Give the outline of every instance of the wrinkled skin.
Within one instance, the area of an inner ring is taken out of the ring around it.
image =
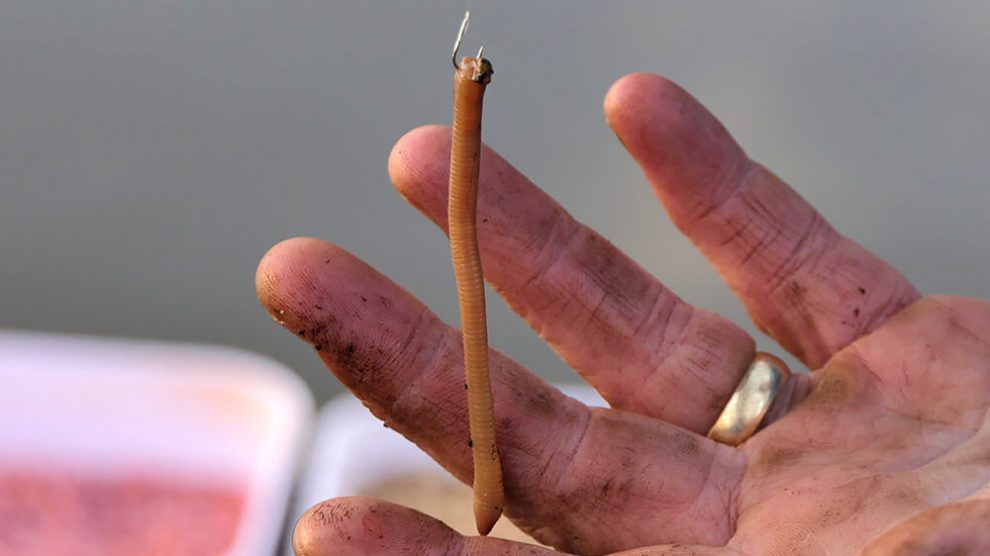
[[[815,371],[795,377],[775,403],[769,425],[736,449],[703,438],[753,355],[755,341],[733,323],[686,303],[597,234],[583,226],[490,149],[482,154],[479,230],[486,275],[492,286],[570,365],[601,392],[613,409],[587,409],[493,349],[491,357],[498,429],[507,489],[506,515],[540,541],[568,553],[641,555],[990,554],[990,307],[982,301],[945,297],[922,298],[901,274],[830,227],[796,192],[746,156],[716,119],[682,89],[660,77],[635,73],[614,84],[605,101],[606,120],[646,175],[675,224],[697,245],[743,302],[758,326]],[[459,335],[403,289],[339,247],[314,239],[290,239],[265,255],[257,273],[258,296],[275,319],[313,345],[328,367],[377,417],[416,443],[461,480],[470,483],[471,470]],[[321,502],[298,520],[293,542],[298,554],[552,554],[552,550],[496,539],[460,536],[436,520],[409,509],[362,497]],[[397,143],[388,162],[398,192],[441,228],[445,228],[449,131],[436,125],[411,131]]]

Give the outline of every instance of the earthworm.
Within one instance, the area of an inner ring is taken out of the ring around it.
[[[489,371],[487,329],[483,272],[477,238],[477,191],[478,187],[483,94],[493,72],[490,62],[481,56],[481,50],[476,57],[464,57],[458,65],[456,54],[467,25],[469,14],[465,14],[452,55],[455,70],[448,208],[448,227],[461,319],[471,447],[473,456],[474,514],[479,535],[487,535],[501,515],[504,501],[504,490],[500,457],[496,443],[493,400]]]

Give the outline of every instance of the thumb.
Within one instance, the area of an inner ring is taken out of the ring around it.
[[[296,556],[351,556],[358,554],[389,556],[420,555],[471,555],[544,556],[564,554],[539,547],[490,537],[466,537],[451,529],[441,521],[412,509],[370,498],[349,497],[331,499],[320,503],[307,510],[296,524],[292,543]]]
[[[569,553],[558,552],[534,545],[490,537],[463,536],[436,519],[412,509],[375,499],[358,497],[332,498],[308,509],[297,522],[293,538],[293,548],[297,556],[352,556],[356,554],[382,556],[555,556],[567,556]],[[740,556],[737,552],[725,548],[681,545],[663,545],[625,551],[612,556]]]
[[[941,554],[990,554],[990,529],[986,526],[990,520],[990,500],[982,499],[972,499],[928,510],[915,515],[885,533],[867,547],[862,556],[879,556],[892,555],[917,556]]]

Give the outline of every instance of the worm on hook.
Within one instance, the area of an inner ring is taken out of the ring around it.
[[[449,236],[460,310],[474,475],[473,482],[475,519],[479,534],[487,535],[501,515],[504,502],[504,490],[500,457],[496,443],[493,400],[489,371],[487,329],[483,273],[478,245],[476,213],[480,150],[483,95],[493,72],[491,63],[482,57],[483,46],[476,57],[465,57],[458,62],[457,53],[468,26],[469,13],[466,13],[453,48],[452,59],[455,68],[454,81],[453,119],[448,206]]]

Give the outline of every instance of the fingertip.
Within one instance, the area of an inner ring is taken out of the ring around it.
[[[296,556],[329,556],[334,545],[339,550],[346,550],[346,541],[352,540],[347,531],[347,525],[345,521],[353,517],[352,504],[350,499],[344,498],[339,498],[322,501],[316,504],[305,511],[296,522],[292,536],[292,547]]]
[[[659,75],[642,72],[637,72],[622,77],[611,86],[605,96],[604,107],[606,121],[627,147],[635,146],[628,143],[644,130],[657,131],[664,128],[671,129],[686,115],[685,105],[695,101],[688,93],[674,82]]]
[[[415,167],[423,162],[425,154],[433,154],[436,149],[437,144],[445,142],[449,144],[450,133],[448,128],[441,125],[432,124],[418,127],[409,131],[399,138],[393,146],[388,159],[388,169],[390,178],[397,187],[405,184],[416,175]],[[430,157],[425,157],[428,161]]]
[[[677,86],[662,76],[645,72],[636,72],[621,77],[610,87],[605,96],[604,105],[605,116],[609,124],[613,126],[625,123],[628,116],[645,106],[650,105],[646,100],[659,96],[663,89]]]
[[[449,170],[450,144],[450,131],[448,127],[439,125],[425,125],[409,131],[396,142],[390,153],[388,161],[388,170],[391,181],[398,192],[415,207],[432,219],[436,219],[443,203],[438,193],[446,188]]]
[[[358,497],[334,498],[317,504],[306,511],[297,522],[292,537],[293,549],[298,556],[329,556],[359,554],[424,554],[432,550],[444,553],[455,553],[463,538],[440,521],[411,509],[374,499]]]
[[[325,501],[317,504],[306,510],[297,520],[293,529],[291,540],[293,552],[296,556],[305,556],[316,555],[318,546],[320,544],[318,539],[319,527],[315,526],[315,519],[314,514],[324,510],[333,511],[329,505],[332,501]]]
[[[634,73],[621,78],[609,89],[604,102],[605,119],[624,146],[639,164],[667,207],[677,224],[691,208],[716,198],[728,174],[745,168],[746,155],[721,123],[695,98],[674,82],[661,76],[647,73]]]
[[[606,94],[604,106],[606,120],[623,144],[648,172],[665,168],[681,170],[680,166],[692,166],[706,160],[717,161],[742,155],[742,151],[719,121],[694,97],[676,83],[660,75],[640,72],[627,75],[616,81]],[[672,168],[664,163],[674,164]]]
[[[308,291],[311,280],[313,261],[323,261],[327,267],[348,253],[344,250],[331,243],[313,237],[297,237],[281,241],[268,250],[259,263],[255,277],[256,294],[260,302],[277,322],[285,326],[291,326],[294,315],[291,310],[296,305],[290,301],[302,292]]]

